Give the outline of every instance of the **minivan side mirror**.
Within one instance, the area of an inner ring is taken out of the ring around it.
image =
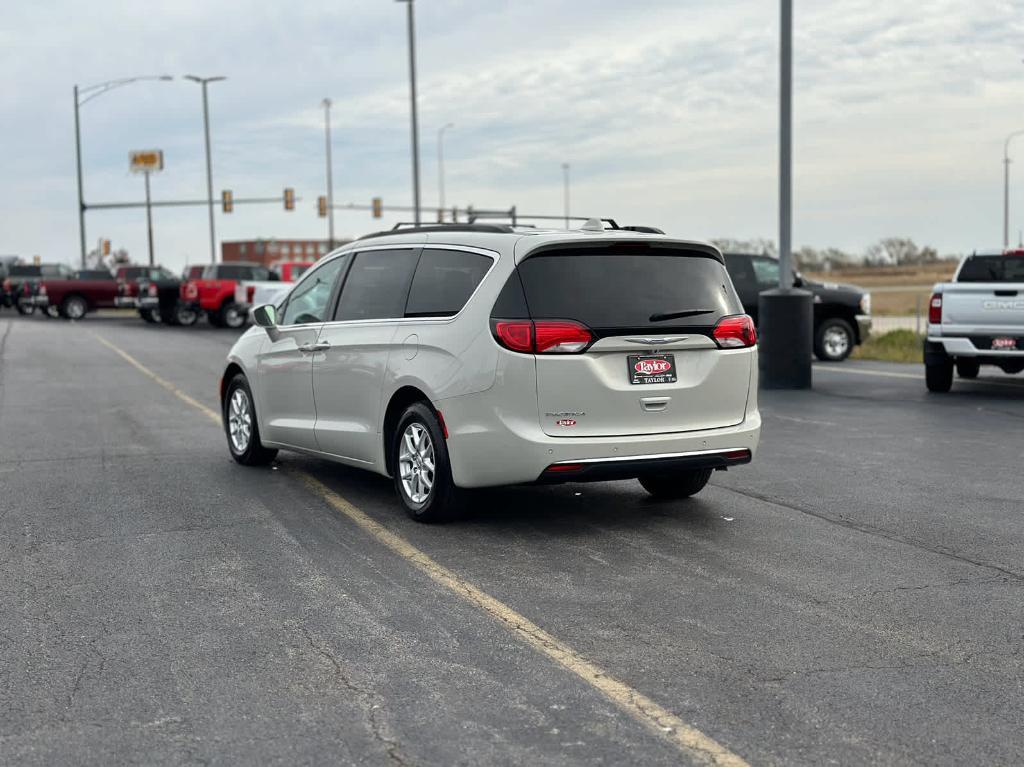
[[[252,319],[254,324],[265,329],[273,328],[277,326],[276,307],[270,304],[264,304],[256,307],[252,310]]]

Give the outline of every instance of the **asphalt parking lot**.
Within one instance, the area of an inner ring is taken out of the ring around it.
[[[944,396],[926,394],[921,367],[849,362],[816,369],[813,393],[762,392],[763,442],[753,465],[717,475],[698,499],[654,503],[635,482],[514,488],[476,493],[468,518],[445,526],[419,526],[400,513],[385,479],[288,453],[269,470],[233,464],[209,409],[217,410],[218,379],[234,334],[204,326],[172,329],[121,318],[67,322],[5,313],[0,322],[0,763],[61,763],[684,764],[705,762],[766,764],[1018,764],[1024,762],[1024,438],[1024,378],[988,373]],[[515,624],[521,618],[722,748],[714,754],[639,720],[597,682],[524,639]],[[508,609],[508,621],[466,596],[469,585]],[[457,578],[447,584],[425,572],[420,553]],[[345,504],[381,529],[355,523]]]

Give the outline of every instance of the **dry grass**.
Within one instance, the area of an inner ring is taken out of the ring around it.
[[[953,277],[957,264],[954,260],[923,266],[886,267],[856,267],[824,273],[807,273],[808,277],[816,281],[850,283],[860,286],[872,292],[872,313],[881,316],[903,316],[926,312],[928,299],[934,283],[947,281]]]
[[[944,261],[939,263],[920,266],[852,267],[825,273],[808,273],[809,277],[817,281],[850,282],[864,287],[929,286],[935,283],[949,280],[955,272],[958,261]]]
[[[909,363],[923,363],[923,344],[924,336],[909,330],[896,330],[877,336],[872,336],[863,344],[855,349],[850,358],[855,359]]]

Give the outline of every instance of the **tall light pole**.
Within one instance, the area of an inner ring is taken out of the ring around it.
[[[201,84],[202,90],[203,114],[207,180],[210,247],[211,263],[217,263],[215,236],[214,205],[213,199],[211,151],[207,89],[208,83],[226,80],[225,76],[217,76],[204,78],[193,75],[185,75],[185,79]]]
[[[791,245],[792,161],[792,0],[781,0],[780,70],[780,133],[779,178],[779,290],[792,289]]]
[[[564,190],[564,206],[565,228],[569,230],[570,224],[570,163],[562,163]]]
[[[421,221],[418,130],[416,76],[415,41],[414,14],[414,0],[395,0],[407,4],[408,47],[409,55],[410,83],[412,157],[414,222],[418,225]]]
[[[454,128],[454,124],[449,122],[439,129],[437,142],[439,197],[439,222],[443,222],[444,218],[445,204],[445,176],[443,146],[443,140],[445,131],[449,129]]]
[[[1004,143],[1004,200],[1003,245],[1006,250],[1009,246],[1009,173],[1011,161],[1009,154],[1009,150],[1012,139],[1020,135],[1024,135],[1024,129],[1010,133],[1007,137]]]
[[[327,199],[329,226],[329,241],[328,250],[333,250],[334,244],[334,219],[333,196],[333,180],[332,157],[330,112],[332,104],[330,98],[324,98],[322,104],[325,111],[325,139],[326,161]]]
[[[759,364],[762,387],[774,389],[808,389],[812,386],[813,298],[811,292],[794,287],[794,273],[792,267],[792,207],[792,0],[781,0],[780,29],[780,94],[779,203],[779,288],[759,293]]]
[[[76,165],[81,266],[85,269],[86,263],[85,205],[84,200],[81,148],[80,118],[79,113],[80,107],[89,101],[113,89],[135,82],[147,80],[172,81],[174,77],[167,75],[158,76],[142,76],[127,78],[122,78],[81,88],[76,84],[73,88]]]

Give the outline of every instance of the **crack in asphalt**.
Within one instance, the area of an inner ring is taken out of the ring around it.
[[[746,497],[813,517],[828,523],[894,542],[899,543],[933,554],[985,569],[996,571],[1017,581],[1024,582],[1024,574],[993,563],[974,559],[941,546],[931,546],[908,536],[865,523],[857,522],[840,515],[833,515],[789,503],[755,492],[722,485],[715,485],[720,489]]]
[[[397,741],[386,736],[384,732],[386,726],[378,720],[377,712],[383,707],[373,701],[380,699],[380,695],[356,684],[347,676],[341,663],[329,649],[315,640],[306,627],[300,625],[299,628],[306,640],[310,648],[333,667],[335,675],[344,687],[362,699],[367,716],[367,721],[372,737],[383,746],[390,760],[395,764],[403,767],[412,764],[402,752],[400,746]]]

